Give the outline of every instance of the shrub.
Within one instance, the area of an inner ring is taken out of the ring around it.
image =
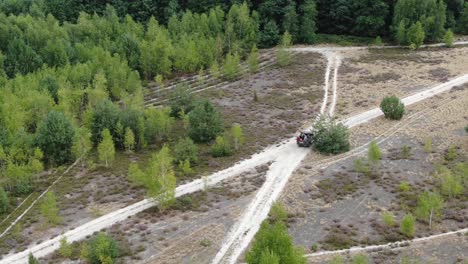
[[[354,160],[353,165],[354,163],[354,169],[357,173],[361,173],[367,176],[370,176],[371,172],[371,171],[368,165],[364,159],[360,158]]]
[[[424,150],[425,152],[430,153],[432,152],[432,144],[433,146],[432,138],[426,138],[424,145]]]
[[[231,129],[231,134],[233,139],[234,145],[234,149],[237,150],[238,150],[243,143],[244,141],[243,133],[242,128],[239,124],[234,124]]]
[[[9,208],[10,204],[8,196],[3,187],[0,186],[0,214],[3,214],[7,212]]]
[[[354,264],[369,264],[370,262],[367,256],[362,254],[361,254],[354,256],[352,262]]]
[[[46,194],[41,205],[40,206],[40,210],[41,214],[45,217],[48,223],[55,225],[59,224],[61,221],[61,219],[59,215],[59,210],[57,206],[56,198],[55,194],[51,191],[50,191],[46,193]]]
[[[454,35],[451,29],[448,29],[445,34],[444,37],[444,42],[446,46],[447,47],[452,48],[454,45]]]
[[[133,131],[129,128],[127,127],[125,131],[124,143],[125,149],[129,152],[130,152],[134,149],[135,145],[135,137]]]
[[[109,163],[111,163],[115,158],[115,149],[113,140],[111,135],[108,129],[107,128],[103,130],[102,135],[102,140],[99,144],[98,146],[98,150],[99,160],[105,162],[105,166],[108,167]]]
[[[178,118],[179,118],[182,111],[186,114],[190,112],[193,109],[194,105],[194,100],[193,96],[190,92],[190,90],[188,86],[183,84],[181,85],[177,85],[174,91],[171,96],[172,100],[170,104],[171,114],[171,116]]]
[[[375,141],[372,141],[369,147],[368,152],[368,158],[371,163],[375,166],[377,166],[377,165],[381,159],[382,153],[381,155],[381,151],[378,145]]]
[[[455,160],[456,156],[456,152],[455,145],[452,144],[447,151],[446,156],[445,154],[445,158],[447,161],[451,161]]]
[[[286,211],[282,205],[280,203],[276,202],[272,205],[270,212],[269,213],[270,220],[273,222],[283,222],[285,223],[288,218],[288,215]]]
[[[400,182],[399,186],[399,190],[402,192],[409,192],[411,190],[411,186],[408,182],[404,181]]]
[[[386,225],[391,227],[395,225],[396,224],[395,220],[395,216],[391,213],[390,212],[386,212],[382,214],[382,219],[383,221]]]
[[[223,131],[223,127],[220,113],[218,111],[209,101],[205,100],[198,102],[194,109],[189,113],[189,126],[188,133],[191,139],[192,139],[196,142],[208,142],[216,138]]]
[[[175,156],[175,162],[179,163],[179,162],[188,160],[192,165],[197,164],[199,159],[198,154],[198,148],[191,138],[185,137],[187,138],[179,139],[174,148]]]
[[[240,62],[240,58],[238,54],[236,52],[234,55],[230,53],[226,54],[226,58],[224,66],[224,77],[228,80],[233,80],[239,75],[240,71],[239,66]]]
[[[335,120],[328,116],[321,116],[318,121],[314,123],[315,144],[314,142],[315,147],[319,152],[329,154],[337,154],[345,152],[350,149],[349,136],[348,129],[343,124],[339,123]]]
[[[402,148],[402,152],[401,154],[403,159],[409,159],[411,154],[411,147],[406,145],[405,144]]]
[[[291,54],[289,50],[287,49],[291,47],[292,41],[292,36],[286,31],[283,35],[281,39],[280,47],[278,47],[277,54],[277,59],[279,66],[286,66],[290,64],[291,62]]]
[[[413,237],[415,230],[414,223],[414,219],[413,215],[409,214],[407,214],[402,220],[400,227],[400,229],[401,233],[408,237]]]
[[[194,170],[192,168],[189,160],[187,159],[183,161],[182,160],[180,161],[179,162],[178,166],[180,170],[181,170],[184,175],[188,176],[192,174],[193,174]]]
[[[113,239],[113,238],[101,232],[96,237],[86,244],[84,249],[82,251],[82,257],[87,261],[92,264],[110,263],[114,263],[115,259],[119,256],[119,250],[117,244]]]
[[[432,220],[441,216],[441,211],[444,205],[444,202],[442,198],[438,193],[429,192],[425,192],[420,194],[418,200],[418,204],[415,213],[418,218],[422,220],[427,220],[431,229],[432,226]]]
[[[65,237],[62,237],[60,240],[59,254],[63,257],[66,258],[70,258],[72,254],[72,248],[70,244],[67,241]]]
[[[28,259],[28,264],[39,264],[39,263],[38,259],[34,257],[32,253],[30,253]]]
[[[259,71],[259,57],[258,50],[256,46],[253,46],[253,47],[247,59],[248,64],[250,73],[255,73]]]
[[[407,38],[409,43],[415,48],[412,49],[416,49],[420,47],[423,43],[425,38],[425,34],[424,29],[421,23],[419,21],[412,25],[411,25],[407,32]]]
[[[394,96],[390,96],[384,98],[380,105],[380,107],[386,118],[394,120],[400,120],[403,116],[405,112],[405,107],[404,105],[398,97]]]
[[[228,143],[223,136],[218,136],[216,139],[215,143],[211,148],[211,155],[214,157],[220,157],[229,156],[232,154],[232,150]]]
[[[443,168],[439,174],[441,192],[442,194],[451,198],[458,196],[462,194],[464,190],[462,179],[463,178],[458,175],[454,175],[448,168],[444,167]]]

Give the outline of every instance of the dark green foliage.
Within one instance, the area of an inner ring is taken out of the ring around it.
[[[384,98],[380,105],[380,108],[384,114],[386,118],[396,120],[400,120],[403,116],[405,112],[405,108],[404,105],[398,97],[394,96],[389,96]]]
[[[56,104],[58,104],[59,100],[58,94],[59,86],[57,80],[51,76],[47,76],[39,82],[39,86],[40,88],[45,90],[48,91],[48,92]]]
[[[301,5],[301,10],[303,14],[301,17],[300,32],[300,37],[301,41],[305,43],[310,44],[314,43],[316,36],[316,29],[317,31],[316,23],[316,19],[317,13],[316,4],[314,0],[305,0],[302,6]]]
[[[468,3],[465,2],[463,11],[462,12],[456,27],[457,31],[458,32],[462,34],[468,34]]]
[[[190,90],[188,86],[184,85],[178,85],[175,89],[171,97],[173,98],[170,104],[171,112],[171,116],[176,117],[180,117],[181,113],[187,114],[193,109],[194,105],[194,100],[193,96],[190,92]]]
[[[31,254],[33,253],[30,253],[28,259],[28,264],[39,264],[39,261]]]
[[[317,150],[322,153],[329,154],[337,154],[345,152],[350,149],[349,136],[348,130],[343,124],[339,123],[335,120],[330,117],[326,116],[321,116],[319,120],[315,123],[313,129],[314,129],[315,137],[314,145]]]
[[[74,131],[72,124],[62,112],[51,111],[45,119],[40,125],[38,129],[36,141],[37,145],[40,147],[49,163],[57,165],[63,164],[71,160],[72,156],[71,148],[73,147]]]
[[[8,196],[3,187],[0,187],[0,214],[3,214],[7,212],[9,208],[10,204]]]
[[[188,114],[189,120],[189,125],[188,132],[190,137],[196,142],[208,142],[216,138],[223,130],[223,126],[220,113],[218,111],[208,100],[203,100],[198,102],[194,109]]]
[[[260,46],[265,48],[266,47],[270,47],[274,46],[279,43],[280,36],[277,24],[273,20],[269,20],[265,25],[260,35]]]
[[[17,73],[26,74],[31,72],[39,68],[42,64],[42,60],[40,56],[28,45],[22,40],[24,39],[14,38],[8,45],[6,53],[6,59],[4,63],[5,71],[10,78],[14,77]]]
[[[189,160],[190,164],[194,165],[198,163],[198,149],[197,145],[194,144],[193,140],[187,137],[179,140],[178,141],[174,148],[175,156],[175,162],[178,163],[181,161]]]
[[[119,121],[120,109],[114,104],[111,101],[105,100],[98,103],[93,112],[91,128],[92,138],[94,145],[97,145],[101,139],[101,135],[102,131],[106,128],[110,131],[113,136],[117,135],[117,125]],[[122,131],[122,137],[123,135],[123,129]],[[115,137],[118,139],[121,137]]]
[[[87,261],[92,264],[113,263],[119,255],[119,249],[117,244],[114,239],[110,236],[104,233],[100,233],[86,245],[87,249],[86,260]]]

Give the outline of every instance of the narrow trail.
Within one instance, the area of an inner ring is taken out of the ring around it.
[[[336,104],[338,91],[337,92],[338,80],[338,71],[341,64],[341,59],[340,55],[335,55],[334,71],[333,86],[333,95],[331,105],[329,111],[329,115],[332,116],[334,115],[335,108]]]
[[[176,188],[176,197],[202,190],[207,186],[212,186],[222,181],[236,176],[243,172],[254,168],[270,161],[275,161],[271,166],[267,176],[268,187],[261,187],[264,199],[257,199],[249,205],[250,210],[258,214],[254,221],[235,224],[247,232],[246,236],[242,236],[232,240],[238,241],[235,248],[225,251],[235,253],[228,258],[235,261],[249,243],[257,231],[260,224],[266,217],[272,203],[279,195],[286,184],[289,177],[302,160],[307,154],[307,149],[297,149],[294,139],[288,139],[277,145],[269,147],[248,159],[242,161],[229,168],[211,175],[204,180],[199,179],[180,186]],[[33,254],[37,257],[43,257],[58,249],[60,240],[63,236],[70,242],[81,240],[94,233],[126,219],[131,216],[157,205],[154,201],[145,199],[132,205],[115,211],[95,219],[72,230],[66,232],[62,235],[35,245],[21,252],[5,256],[0,263],[27,263],[29,253]],[[440,85],[403,99],[404,103],[408,105],[412,104],[446,91],[455,86],[468,82],[468,74],[467,74]],[[350,127],[365,123],[383,114],[377,108],[346,119],[343,123]],[[322,53],[332,50],[324,48],[312,48],[301,51]],[[341,50],[357,49],[349,47]],[[232,234],[243,234],[237,231]],[[335,47],[332,51],[340,51]],[[338,72],[337,66],[334,72]]]

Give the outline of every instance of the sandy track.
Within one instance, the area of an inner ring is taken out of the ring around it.
[[[248,170],[265,163],[269,161],[275,160],[278,164],[273,164],[267,176],[267,180],[271,177],[277,180],[271,180],[269,186],[280,187],[273,190],[266,189],[264,193],[273,201],[277,198],[286,183],[289,176],[301,161],[307,154],[307,149],[302,149],[298,150],[295,145],[294,138],[277,145],[266,149],[262,152],[254,155],[249,159],[243,161],[230,168],[216,173],[206,178],[208,180],[199,179],[184,185],[180,186],[176,189],[176,197],[204,189],[206,185],[211,186],[219,182],[237,175],[244,171]],[[124,208],[118,210],[93,220],[73,230],[66,232],[63,236],[70,242],[83,239],[87,236],[123,220],[130,216],[145,210],[155,205],[153,201],[145,200],[139,202]],[[42,257],[55,251],[59,246],[59,240],[63,237],[61,236],[43,242],[24,251],[6,257],[0,261],[0,263],[27,263],[27,258],[29,253],[33,253],[36,257]],[[446,91],[455,86],[468,82],[468,75],[464,75],[449,82],[414,95],[404,99],[405,104],[412,104]],[[241,253],[248,244],[268,212],[271,202],[262,200],[257,202],[256,211],[260,213],[259,222],[251,222],[242,229],[247,229],[249,235],[240,239],[242,242],[240,247],[236,247],[234,251]],[[355,126],[382,115],[379,109],[374,109],[348,119],[344,123],[350,127]],[[279,180],[274,176],[280,175]],[[324,51],[315,49],[315,52]]]

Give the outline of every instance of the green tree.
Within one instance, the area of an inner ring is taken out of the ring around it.
[[[439,194],[431,192],[425,192],[420,194],[418,200],[418,205],[415,211],[416,216],[420,219],[428,221],[431,229],[432,227],[432,223],[433,219],[441,217],[441,211],[444,205],[444,202],[442,198]]]
[[[108,129],[104,129],[102,133],[102,140],[99,144],[97,150],[98,150],[99,160],[105,162],[105,166],[108,167],[109,163],[111,163],[115,158],[115,148],[113,140],[111,135]]]
[[[194,171],[191,166],[190,162],[187,158],[187,160],[181,161],[179,161],[178,167],[180,171],[182,171],[183,174],[187,176],[192,175]]]
[[[82,158],[84,158],[89,152],[92,148],[91,136],[91,132],[85,127],[81,127],[77,129],[75,134],[72,148],[72,152],[75,159]]]
[[[227,142],[223,136],[217,136],[215,142],[212,146],[210,151],[212,156],[215,157],[223,157],[232,155],[232,151],[231,147],[228,142]]]
[[[234,80],[240,73],[240,66],[239,68],[240,63],[240,59],[238,54],[236,53],[232,54],[228,53],[225,60],[224,67],[224,77],[228,80]]]
[[[407,214],[402,220],[400,226],[400,230],[405,236],[409,237],[413,237],[414,235],[415,229],[414,222],[415,222],[414,218],[412,214]]]
[[[407,39],[410,45],[415,47],[416,49],[420,47],[424,42],[425,37],[425,33],[422,25],[419,21],[414,24],[410,26],[407,32]]]
[[[63,113],[54,111],[51,111],[39,126],[36,139],[36,144],[40,147],[49,163],[60,165],[70,161],[72,157],[72,150],[74,135],[75,134],[74,129],[71,123]]]
[[[445,34],[444,37],[444,42],[447,47],[452,48],[454,45],[454,37],[453,33],[451,29],[448,29]]]
[[[0,186],[0,214],[3,214],[7,212],[9,208],[10,204],[8,196],[3,187]]]
[[[50,76],[47,76],[41,80],[40,79],[39,85],[40,89],[43,89],[47,91],[53,99],[56,104],[58,104],[59,100],[59,95],[58,93],[59,89],[59,85],[56,79],[53,77],[49,75]]]
[[[175,161],[178,163],[188,160],[191,164],[197,164],[199,159],[198,155],[198,148],[191,138],[187,137],[186,138],[180,139],[177,142],[174,148],[175,156]]]
[[[237,150],[238,150],[243,143],[244,141],[243,133],[242,128],[240,124],[234,124],[231,129],[231,133],[233,138],[234,144],[234,149]]]
[[[129,152],[131,152],[135,147],[135,137],[133,131],[129,128],[127,127],[125,131],[125,138],[124,143],[125,149]]]
[[[35,50],[25,43],[23,39],[19,38],[15,38],[11,41],[10,41],[7,48],[6,57],[4,64],[6,74],[11,78],[15,77],[16,73],[26,74],[34,71],[41,67],[43,63],[41,57],[37,54]]]
[[[296,11],[296,3],[293,1],[288,1],[288,3],[285,7],[284,10],[284,14],[282,22],[283,30],[285,32],[289,32],[291,35],[291,39],[294,40],[298,39],[299,23],[298,15]]]
[[[396,120],[400,120],[403,116],[405,112],[405,107],[404,105],[398,97],[394,96],[386,96],[382,101],[380,105],[380,108],[384,114],[386,118]]]
[[[139,168],[137,164],[132,164],[130,165],[128,174],[131,181],[143,186],[147,189],[147,195],[151,198],[155,199],[159,204],[159,207],[163,209],[166,208],[174,202],[175,195],[176,179],[173,167],[173,159],[167,146],[165,146],[157,153],[153,154],[149,164],[144,171]]]
[[[302,250],[294,247],[292,240],[287,231],[285,224],[281,222],[277,222],[272,225],[265,221],[261,226],[255,237],[255,239],[251,248],[246,255],[246,262],[249,264],[257,264],[262,263],[262,255],[266,255],[264,252],[268,250],[279,259],[278,263],[305,264],[306,260],[303,255]]]
[[[402,45],[407,43],[406,34],[406,29],[404,21],[401,21],[398,25],[395,36],[396,40],[399,45]]]
[[[376,173],[378,169],[380,163],[381,157],[382,156],[381,151],[378,145],[375,141],[372,141],[369,147],[368,152],[368,159],[370,163],[372,166],[374,173]]]
[[[269,20],[264,26],[263,30],[261,31],[260,38],[260,46],[264,48],[266,48],[274,46],[278,44],[280,37],[279,30],[277,25],[275,21],[271,20]]]
[[[255,73],[259,71],[259,55],[257,47],[254,45],[247,59],[248,64],[250,73]]]
[[[92,140],[94,145],[98,145],[99,142],[101,142],[102,138],[101,136],[104,129],[108,129],[111,134],[115,134],[116,130],[116,126],[119,121],[120,109],[114,104],[108,100],[104,100],[97,104],[94,110],[92,117],[91,126]]]
[[[146,137],[149,142],[156,142],[157,140],[161,140],[170,136],[175,122],[174,118],[170,116],[171,114],[171,109],[168,107],[164,107],[160,108],[150,108],[145,111],[145,119]]]
[[[194,109],[189,114],[189,126],[188,133],[190,137],[196,142],[208,142],[216,138],[223,130],[223,126],[220,113],[218,111],[208,100],[204,100],[199,102],[198,102]]]
[[[86,248],[82,252],[86,253],[82,254],[89,263],[94,264],[114,263],[114,262],[119,255],[119,249],[117,244],[114,239],[110,236],[104,233],[100,232],[98,235],[84,246]]]
[[[183,85],[177,85],[174,91],[171,96],[172,100],[170,105],[171,111],[171,115],[174,117],[180,117],[179,115],[182,111],[186,114],[187,114],[193,109],[194,105],[194,98],[193,96],[190,92],[190,88],[186,85],[181,84]]]
[[[328,154],[337,154],[345,152],[350,149],[349,136],[348,129],[342,124],[337,122],[332,118],[328,116],[323,115],[319,119],[314,125],[313,128],[315,140],[314,147],[320,152]]]
[[[443,168],[440,168],[437,175],[440,181],[441,194],[442,194],[449,197],[449,198],[453,198],[458,196],[462,194],[464,190],[463,181],[462,177],[461,176],[457,174],[452,172],[451,170],[446,167],[441,167]]]
[[[72,254],[72,246],[68,243],[66,238],[64,237],[63,236],[60,240],[59,253],[62,257],[66,258],[70,258]]]
[[[303,14],[300,18],[301,20],[300,29],[301,41],[308,44],[313,44],[316,39],[316,29],[317,31],[316,23],[317,9],[315,0],[305,0],[301,7],[301,10]]]
[[[464,7],[457,24],[457,31],[461,33],[462,34],[468,34],[468,3],[465,2]]]
[[[286,66],[290,64],[291,62],[291,54],[289,50],[288,50],[290,47],[292,43],[292,38],[290,34],[286,31],[283,35],[281,39],[281,43],[279,48],[278,46],[277,55],[277,61],[280,66]]]
[[[61,218],[59,215],[59,210],[57,206],[56,198],[55,194],[51,191],[50,191],[46,193],[40,206],[40,211],[43,217],[45,217],[48,223],[53,225],[57,225],[61,222]]]

